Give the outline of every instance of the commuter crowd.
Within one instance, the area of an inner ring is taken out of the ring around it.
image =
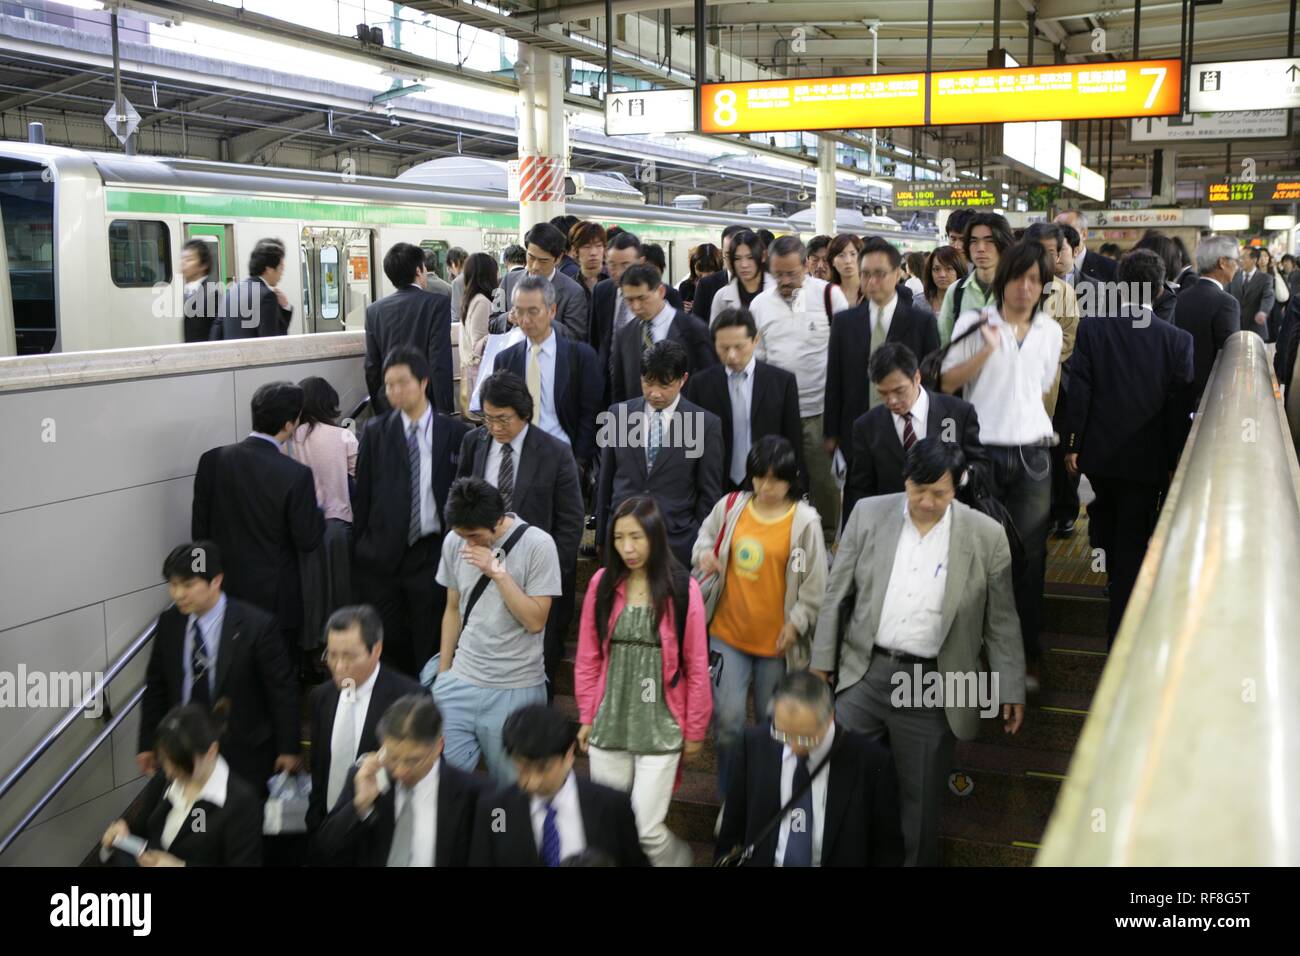
[[[713,857],[723,865],[934,865],[940,862],[939,815],[958,740],[977,738],[984,718],[1015,735],[1038,683],[1048,537],[1074,535],[1086,475],[1091,545],[1105,554],[1113,640],[1218,349],[1243,328],[1276,340],[1284,385],[1299,341],[1295,264],[1214,234],[1200,237],[1193,262],[1179,241],[1153,231],[1115,261],[1087,247],[1087,215],[1074,209],[1016,232],[996,213],[961,210],[947,218],[948,244],[907,255],[882,237],[773,235],[738,223],[690,252],[690,276],[670,287],[663,250],[628,231],[566,216],[534,227],[501,257],[450,249],[446,282],[436,256],[399,242],[383,258],[392,293],[366,309],[364,373],[372,415],[359,435],[340,425],[339,393],[323,377],[264,384],[252,395],[250,435],[202,455],[195,472],[191,534],[162,564],[173,604],[158,619],[144,696],[137,759],[149,782],[133,813],[104,833],[105,856],[146,865],[250,865],[279,861],[275,833],[303,835],[288,862],[351,866],[692,865],[694,852],[666,823],[684,768],[703,767],[710,738],[721,805]],[[264,241],[215,319],[191,323],[194,340],[285,333],[293,312],[277,286],[285,250]],[[301,827],[269,826],[294,775],[311,779]],[[190,292],[201,296],[208,249],[194,242],[182,257]],[[578,570],[584,552],[599,565],[579,597]],[[257,323],[239,321],[240,303],[256,302]]]

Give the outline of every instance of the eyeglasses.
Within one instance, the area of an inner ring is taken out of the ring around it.
[[[506,414],[490,415],[485,415],[484,420],[488,426],[508,426],[518,417],[513,413]]]
[[[814,737],[791,735],[777,729],[773,723],[770,728],[770,735],[772,739],[785,745],[793,745],[810,750],[815,749],[824,739],[825,734]]]
[[[871,270],[869,271],[863,271],[861,274],[864,279],[878,281],[884,281],[890,278],[893,274],[893,270]]]

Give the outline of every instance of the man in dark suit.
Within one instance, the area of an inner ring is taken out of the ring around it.
[[[622,295],[620,281],[623,274],[630,267],[646,263],[642,245],[636,235],[624,231],[615,235],[608,243],[606,257],[608,276],[596,284],[591,293],[592,310],[589,343],[595,350],[607,380],[604,404],[609,405],[608,384],[610,353],[614,336],[634,318]],[[677,309],[683,308],[680,293],[670,286],[666,286],[665,300]]]
[[[257,242],[249,258],[248,277],[228,289],[217,317],[213,319],[210,339],[219,340],[285,335],[291,322],[293,310],[287,295],[279,286],[287,264],[285,246],[277,239],[262,239]]]
[[[701,277],[697,282],[695,296],[692,307],[692,314],[707,324],[710,320],[713,298],[719,292],[734,278],[725,268]],[[722,235],[721,248],[724,263],[729,262],[730,245],[732,237],[737,233],[750,228],[743,224],[733,224],[724,228]]]
[[[1113,317],[1095,317],[1082,321],[1071,362],[1071,389],[1068,402],[1067,468],[1087,475],[1097,497],[1089,507],[1092,545],[1104,551],[1109,584],[1108,638],[1113,641],[1156,523],[1161,496],[1175,470],[1187,419],[1181,396],[1194,379],[1192,334],[1155,318],[1149,309],[1135,308],[1132,302]],[[1133,250],[1120,259],[1119,279],[1121,295],[1132,287],[1162,288],[1164,267],[1160,257],[1150,250]]]
[[[897,288],[901,275],[901,255],[895,246],[880,237],[870,237],[865,241],[860,254],[860,273],[867,298],[861,305],[837,314],[831,326],[828,353],[824,435],[840,447],[848,467],[852,466],[851,430],[857,419],[882,401],[880,393],[871,387],[867,372],[871,354],[886,342],[906,345],[914,355],[923,357],[940,347],[937,320],[932,314],[918,311],[898,295]]]
[[[384,359],[398,344],[413,346],[424,355],[432,373],[429,399],[441,414],[454,415],[450,297],[425,290],[425,255],[418,246],[403,242],[394,245],[384,257],[384,271],[396,291],[367,307],[365,327],[366,354],[364,372],[373,410],[376,415],[389,411],[390,407],[385,397],[382,370]]]
[[[495,372],[484,381],[481,393],[485,424],[467,433],[462,443],[457,478],[472,477],[485,479],[502,493],[507,511],[512,511],[527,524],[547,532],[553,538],[560,564],[562,595],[551,603],[544,641],[544,663],[549,697],[553,697],[556,673],[563,656],[574,605],[578,551],[585,525],[585,514],[577,465],[568,446],[536,426],[536,409],[523,380],[509,370]],[[575,347],[590,348],[580,343],[570,343]]]
[[[611,397],[613,402],[622,402],[640,395],[640,369],[642,352],[651,345],[670,339],[684,345],[688,358],[688,371],[694,374],[717,363],[717,358],[710,343],[707,326],[693,316],[672,307],[666,300],[667,288],[657,267],[648,264],[630,267],[620,278],[621,292],[634,318],[614,335],[611,351]]]
[[[583,471],[589,468],[595,457],[596,416],[600,413],[604,376],[594,350],[585,343],[555,334],[553,325],[557,309],[554,290],[543,277],[526,276],[518,285],[513,309],[514,321],[527,338],[497,354],[494,366],[495,371],[509,370],[525,382],[533,407],[533,422],[538,428],[565,444]]]
[[[382,618],[385,636],[384,661],[412,678],[432,655],[447,592],[435,580],[443,535],[442,514],[449,488],[455,474],[461,442],[469,427],[459,420],[434,411],[426,398],[430,369],[424,353],[408,345],[398,345],[384,359],[383,378],[390,411],[368,423],[360,441],[356,474],[357,491],[353,500],[356,575],[360,600],[375,606]]]
[[[295,663],[298,653],[298,633],[303,617],[299,554],[314,551],[323,539],[324,519],[317,505],[312,470],[282,453],[282,445],[295,430],[304,401],[302,388],[289,382],[271,382],[258,388],[251,401],[253,431],[242,442],[209,450],[200,459],[195,475],[191,535],[195,539],[212,539],[220,546],[227,565],[226,592],[274,615]]]
[[[1254,332],[1267,339],[1267,320],[1275,302],[1274,282],[1272,275],[1258,267],[1262,250],[1253,247],[1245,249],[1245,258],[1241,265],[1241,269],[1234,277],[1228,289],[1241,305],[1241,330]]]
[[[173,604],[158,620],[146,674],[136,760],[141,772],[150,775],[162,769],[155,747],[155,735],[162,719],[176,706],[193,703],[210,712],[216,709],[219,723],[225,723],[219,750],[234,773],[264,798],[269,777],[282,770],[295,771],[300,767],[297,686],[275,620],[262,610],[223,593],[223,554],[215,541],[199,540],[176,547],[164,561],[163,572]]]
[[[555,290],[557,305],[556,327],[565,335],[577,341],[588,341],[590,332],[590,305],[586,288],[559,270],[558,265],[567,252],[568,244],[567,237],[557,228],[549,223],[542,223],[533,227],[524,238],[527,252],[526,268],[528,273],[547,278]],[[513,296],[514,288],[505,285],[506,292]],[[505,302],[507,309],[514,304],[508,296]],[[517,281],[512,284],[517,289]]]
[[[326,624],[327,648],[325,655],[332,679],[314,687],[309,698],[312,787],[307,816],[308,830],[314,831],[338,802],[349,773],[360,756],[378,749],[376,727],[380,718],[398,698],[411,694],[428,694],[419,683],[380,663],[383,646],[383,624],[376,610],[368,605],[354,605],[337,609]]]
[[[715,318],[711,332],[716,353],[722,362],[689,377],[684,393],[687,399],[717,416],[721,424],[723,440],[723,492],[738,491],[746,481],[746,462],[750,449],[765,435],[780,434],[792,443],[798,463],[801,486],[808,487],[802,456],[802,436],[796,378],[792,373],[756,359],[757,329],[752,314],[746,309],[725,309]]]
[[[748,728],[729,780],[716,847],[717,858],[755,843],[753,854],[744,864],[751,866],[900,866],[904,860],[897,781],[889,750],[865,735],[835,725],[833,696],[827,683],[805,670],[787,674],[775,688],[771,724]],[[800,790],[811,774],[827,759],[831,763],[815,777],[779,825],[759,841],[761,831]]]
[[[1176,326],[1192,334],[1194,349],[1194,379],[1185,402],[1187,414],[1192,414],[1199,409],[1201,398],[1218,353],[1230,336],[1242,329],[1241,309],[1238,300],[1226,291],[1239,267],[1239,246],[1235,239],[1225,236],[1211,235],[1201,239],[1196,250],[1197,266],[1201,274],[1198,281],[1178,295],[1173,321]]]
[[[210,340],[213,319],[220,313],[222,295],[218,283],[211,280],[212,266],[212,254],[207,244],[199,239],[191,239],[182,246],[180,265],[184,289],[182,312],[183,342],[190,343]]]
[[[973,405],[953,396],[923,388],[916,356],[905,344],[887,342],[872,354],[869,371],[873,385],[883,399],[882,403],[859,417],[852,425],[853,463],[849,470],[844,491],[843,524],[847,522],[858,499],[905,491],[903,468],[906,454],[915,442],[931,436],[961,445],[968,466],[981,467],[987,464],[987,455],[980,441],[978,417]]]
[[[479,800],[470,860],[472,866],[559,866],[575,857],[615,866],[648,866],[648,861],[641,847],[629,795],[578,777],[573,771],[577,742],[577,727],[570,717],[541,705],[529,705],[510,714],[502,728],[503,747],[516,767],[517,783]]]
[[[640,381],[645,395],[616,404],[609,410],[601,427],[601,460],[597,498],[597,545],[603,548],[607,539],[609,516],[628,497],[645,494],[654,497],[662,512],[672,549],[684,567],[690,567],[690,553],[700,526],[720,496],[723,467],[722,426],[717,416],[680,396],[688,376],[688,359],[684,346],[672,340],[656,343],[642,355]]]
[[[383,751],[367,753],[359,767],[351,768],[340,798],[312,840],[312,859],[319,865],[344,865],[368,867],[463,867],[469,864],[476,810],[485,785],[479,778],[450,766],[443,758],[442,717],[428,693],[420,692],[400,697],[387,708],[378,722],[377,734]]]
[[[1086,247],[1088,235],[1088,225],[1086,216],[1081,210],[1067,210],[1058,214],[1055,220],[1057,224],[1069,225],[1076,230],[1080,238],[1080,244],[1075,253],[1077,271],[1083,276],[1094,281],[1103,282],[1115,282],[1117,265],[1114,260],[1095,252],[1089,252]]]

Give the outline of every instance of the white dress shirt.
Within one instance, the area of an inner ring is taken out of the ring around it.
[[[928,428],[927,428],[929,405],[929,400],[927,390],[923,387],[919,389],[918,397],[911,410],[913,430],[916,440],[920,441],[927,437]],[[903,416],[891,413],[893,419],[895,430],[901,446],[903,442],[905,424]]]
[[[198,794],[191,801],[186,798],[184,784],[178,780],[173,781],[164,793],[164,799],[172,805],[166,817],[161,836],[162,850],[168,850],[189,818],[194,805],[201,801],[206,801],[218,807],[223,807],[227,796],[229,776],[229,767],[224,758],[218,755],[211,773]]]
[[[336,707],[331,740],[331,768],[335,765],[334,761],[342,761],[343,766],[350,766],[357,760],[357,752],[374,686],[375,686],[381,664],[376,666],[369,678],[359,687],[341,689]],[[345,713],[351,707],[352,723],[350,739],[344,722],[338,719],[340,713]],[[342,753],[341,749],[350,740],[350,753]],[[351,705],[346,702],[347,695],[351,695]]]
[[[873,332],[878,320],[882,326],[885,336],[889,333],[892,323],[892,319],[896,310],[898,299],[896,294],[884,307],[878,306],[874,301],[868,300],[869,308],[870,327]]]
[[[484,479],[496,487],[499,478],[502,443],[493,438],[490,442],[484,469]],[[523,444],[530,426],[527,423],[509,443],[513,451],[512,460],[516,488],[517,488]]]
[[[821,865],[825,816],[829,777],[833,770],[830,766],[812,778],[811,791],[813,817],[812,826],[812,850],[811,865],[816,867]],[[787,744],[783,747],[780,784],[780,806],[784,807],[793,795],[793,781],[798,759]],[[835,735],[835,725],[833,721],[823,740],[808,755],[808,769],[810,774],[820,765],[830,751]],[[782,866],[790,831],[792,811],[786,814],[780,825],[774,865],[778,867]]]
[[[422,537],[438,532],[441,528],[432,486],[432,459],[431,436],[433,409],[431,405],[426,405],[426,409],[417,424],[416,436],[419,449],[421,496],[421,513],[420,520]],[[403,442],[413,422],[404,411],[399,413],[403,424]]]
[[[560,859],[562,860],[585,851],[587,843],[575,777],[572,770],[550,803],[556,810],[555,824],[560,838]],[[534,795],[530,800],[531,823],[540,859],[543,845],[543,830],[548,802]]]
[[[676,314],[676,310],[671,303],[665,301],[664,307],[651,321],[651,335],[655,343],[662,342],[667,336],[672,322]]]
[[[441,759],[435,761],[431,770],[411,789],[398,785],[395,796],[394,811],[396,820],[408,800],[414,799],[413,811],[411,856],[409,866],[414,867],[434,867],[436,857],[437,805]]]
[[[746,476],[746,462],[740,452],[747,452],[752,446],[752,418],[754,377],[757,360],[757,356],[751,356],[751,360],[740,374],[744,377],[737,383],[733,385],[733,377],[738,373],[726,368],[729,399],[733,401],[738,394],[740,398],[740,409],[732,407],[733,441],[733,461],[724,463],[733,482],[741,484]],[[745,429],[743,436],[735,433],[743,421]]]
[[[875,646],[925,658],[936,658],[945,639],[940,629],[947,574],[953,508],[950,504],[942,519],[922,537],[911,518],[905,501],[902,527],[882,608]]]
[[[750,307],[759,331],[758,358],[784,369],[797,376],[801,418],[820,416],[824,409],[830,319],[825,310],[825,281],[809,275],[790,301],[783,298],[777,285],[754,297]],[[831,293],[831,312],[848,309],[847,300],[838,286],[833,286]]]
[[[556,366],[558,345],[556,333],[553,326],[548,336],[538,347],[538,360],[540,371],[540,407],[535,409],[534,421],[542,431],[570,445],[571,441],[559,421],[556,401]],[[533,340],[527,340],[525,356],[525,380],[527,380],[527,370],[532,360],[532,351],[535,347]]]
[[[965,386],[965,398],[974,406],[979,417],[981,441],[986,445],[1008,446],[1033,445],[1053,435],[1052,423],[1043,402],[1043,396],[1050,391],[1058,371],[1062,340],[1061,326],[1044,312],[1035,313],[1026,337],[1018,344],[1013,328],[1004,322],[993,305],[984,310],[965,313],[955,324],[952,335],[953,343],[941,367],[945,373],[974,356],[984,349],[983,333],[975,333],[958,342],[956,338],[987,313],[994,323],[1001,339],[998,349],[991,354],[981,369]]]
[[[664,409],[659,413],[661,417],[661,430],[660,455],[669,445],[670,427],[681,398],[680,391],[678,396]],[[656,412],[647,400],[643,407],[645,417],[644,424],[643,446],[648,452],[652,435],[654,416]]]

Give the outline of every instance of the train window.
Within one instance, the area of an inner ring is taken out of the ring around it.
[[[340,297],[341,281],[339,273],[339,250],[336,246],[328,245],[320,249],[320,318],[328,320],[338,319],[340,312]]]
[[[51,353],[56,343],[55,290],[54,179],[41,165],[22,161],[0,160],[0,218],[3,222],[4,246],[7,262],[0,264],[8,270],[16,349],[18,355]]]
[[[121,288],[148,287],[160,282],[170,282],[172,277],[169,231],[167,225],[160,221],[128,220],[114,220],[109,227],[110,270],[114,284]]]
[[[447,280],[449,276],[446,260],[446,255],[450,248],[448,242],[441,240],[425,240],[419,243],[421,249],[426,253],[426,263],[430,254],[434,256],[434,267],[433,272],[440,278]]]

